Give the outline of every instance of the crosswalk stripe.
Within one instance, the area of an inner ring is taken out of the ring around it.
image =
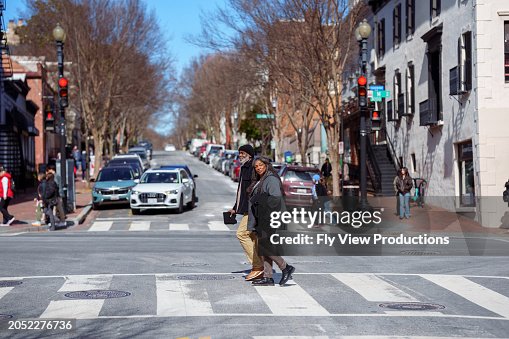
[[[46,309],[39,318],[68,318],[83,319],[93,317],[98,317],[104,303],[104,299],[92,299],[90,300],[64,300],[50,301],[50,303]],[[108,289],[111,283],[112,275],[105,275],[101,276],[72,276],[66,277],[66,280],[58,292],[66,292],[101,289]]]
[[[390,284],[373,274],[347,273],[334,273],[332,276],[355,291],[368,301],[375,302],[414,302],[418,301],[417,299]]]
[[[112,226],[113,222],[111,221],[95,221],[89,229],[89,231],[109,231]]]
[[[203,293],[197,293],[196,289],[197,285],[195,281],[176,280],[169,280],[167,275],[156,275],[156,282],[157,308],[157,315],[161,316],[194,316],[213,315],[212,306],[208,298],[208,294],[205,290],[201,291]]]
[[[298,285],[289,285],[282,287],[276,285],[275,287],[257,286],[255,288],[258,293],[270,309],[274,315],[295,316],[303,315],[326,316],[331,314],[324,308],[303,289]]]
[[[170,223],[169,226],[169,230],[172,231],[185,231],[189,230],[189,225],[187,224],[178,224]]]
[[[15,287],[1,287],[0,290],[0,299],[1,299]]]
[[[223,222],[219,221],[209,221],[208,224],[209,229],[212,231],[230,231],[230,230]]]
[[[509,318],[509,298],[499,293],[489,289],[470,280],[461,276],[450,276],[428,275],[422,275],[422,277],[480,306],[492,312],[499,314],[505,318]]]
[[[146,231],[150,230],[150,221],[133,221],[130,226],[129,229],[129,231]]]

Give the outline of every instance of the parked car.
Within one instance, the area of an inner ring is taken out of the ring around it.
[[[189,146],[189,152],[196,156],[198,154],[194,154],[199,150],[202,145],[206,143],[207,140],[203,139],[199,139],[197,138],[191,140]]]
[[[134,179],[134,173],[130,167],[126,166],[122,167],[106,167],[100,170],[94,185],[92,192],[92,209],[98,209],[101,205],[111,203],[129,203],[131,190],[137,183],[138,179]]]
[[[190,208],[195,208],[196,194],[194,183],[187,173],[184,169],[173,169],[169,170],[157,169],[150,169],[143,174],[138,185],[133,188],[131,193],[130,204],[131,210],[133,215],[139,214],[142,209],[175,209],[182,214],[185,204]]]
[[[207,147],[208,143],[205,143],[199,148],[198,153],[198,157],[201,161],[205,161]]]
[[[123,160],[121,159],[114,159],[116,160],[111,160],[107,165],[106,167],[130,167],[134,173],[134,177],[135,179],[139,179],[144,171],[143,167],[142,166],[139,162]]]
[[[238,160],[238,151],[232,151],[231,155],[224,160],[223,164],[222,173],[226,175],[230,175],[230,169],[232,166],[235,160]]]
[[[141,141],[140,141],[136,147],[142,147],[145,149],[147,158],[150,160],[152,159],[153,147],[152,143],[148,142],[150,141],[143,140]]]
[[[312,176],[320,173],[319,169],[312,167],[297,166],[287,165],[283,165],[279,173],[283,184],[283,188],[285,192],[285,201],[288,206],[299,206],[304,207],[312,205],[312,189],[313,185]]]
[[[230,173],[229,175],[232,180],[235,181],[235,182],[239,180],[240,174],[241,165],[240,160],[236,159],[230,167]]]
[[[122,163],[126,164],[127,163],[138,163],[141,168],[142,168],[142,172],[138,174],[140,174],[140,177],[145,168],[143,162],[140,157],[136,154],[125,154],[121,155],[116,155],[109,161],[107,165],[109,165],[113,163]]]
[[[206,146],[205,157],[205,161],[208,165],[210,163],[211,157],[219,154],[220,152],[225,150],[225,149],[224,145],[216,144],[209,144]]]
[[[172,144],[166,144],[164,150],[167,152],[171,152],[176,151],[176,147]]]
[[[133,147],[128,149],[128,155],[138,155],[142,161],[143,165],[143,166],[145,170],[150,168],[150,164],[149,160],[147,156],[146,149],[142,147]]]

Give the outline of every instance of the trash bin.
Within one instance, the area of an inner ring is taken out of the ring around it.
[[[343,187],[343,194],[342,199],[343,209],[347,211],[355,211],[357,208],[359,201],[359,186],[357,185],[349,185]]]

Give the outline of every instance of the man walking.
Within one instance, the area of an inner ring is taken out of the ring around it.
[[[321,168],[321,176],[325,179],[326,183],[326,184],[329,189],[332,188],[332,166],[329,160],[329,158],[326,158],[324,163]]]
[[[236,214],[243,215],[236,233],[242,247],[248,259],[252,266],[252,270],[246,277],[246,281],[250,281],[263,276],[263,270],[264,266],[262,261],[257,252],[257,236],[252,232],[248,231],[247,227],[248,221],[248,206],[249,194],[247,193],[247,189],[251,184],[254,176],[253,167],[254,148],[251,145],[247,144],[239,147],[239,159],[241,163],[241,169],[236,197],[236,201],[234,207],[229,211],[231,215]]]
[[[8,226],[13,223],[16,218],[8,213],[8,208],[10,201],[14,196],[12,189],[12,179],[10,174],[6,170],[3,166],[0,166],[0,211],[3,217],[3,221],[2,226]]]

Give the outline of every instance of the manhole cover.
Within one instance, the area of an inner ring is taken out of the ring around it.
[[[10,287],[17,286],[22,284],[22,281],[9,281],[5,280],[7,281],[0,281],[0,287]]]
[[[131,293],[122,291],[110,290],[90,290],[86,291],[79,291],[66,293],[65,296],[69,298],[78,299],[106,299],[126,297],[131,295]]]
[[[234,276],[222,275],[186,275],[184,276],[178,276],[177,279],[182,280],[231,280],[236,278]]]
[[[0,314],[0,319],[9,319],[13,317],[12,315],[4,314]]]
[[[421,256],[427,256],[440,255],[440,252],[423,251],[413,250],[408,250],[404,251],[399,252],[404,255]]]
[[[407,303],[389,303],[379,304],[379,307],[400,310],[422,311],[431,310],[443,309],[446,307],[445,306],[437,304],[425,303],[414,303],[411,302]]]
[[[169,265],[175,267],[195,267],[210,266],[210,264],[206,263],[173,263]]]

